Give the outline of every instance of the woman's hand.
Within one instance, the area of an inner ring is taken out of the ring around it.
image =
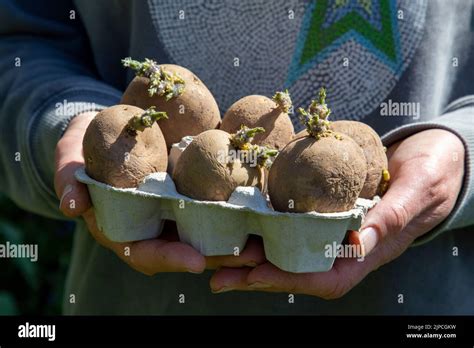
[[[391,180],[390,187],[377,206],[370,210],[364,222],[360,234],[352,234],[351,238],[361,244],[365,255],[363,262],[352,259],[342,258],[335,261],[334,266],[329,272],[296,274],[285,272],[267,262],[253,269],[244,268],[240,269],[220,268],[211,279],[211,289],[215,292],[222,292],[232,290],[252,290],[308,294],[328,299],[338,298],[344,295],[363,279],[369,273],[402,254],[416,238],[431,230],[445,219],[453,208],[462,186],[464,171],[464,147],[460,139],[448,130],[432,129],[417,133],[392,146],[388,151]]]
[[[98,228],[86,185],[79,182],[74,178],[74,173],[79,167],[84,166],[84,160],[82,152],[82,140],[88,125],[95,116],[97,112],[88,112],[77,116],[71,121],[63,136],[57,144],[56,155],[55,189],[60,201],[60,210],[68,217],[83,217],[92,236],[103,246],[115,252],[116,255],[134,269],[145,274],[150,275],[162,272],[182,272],[201,273],[207,268],[215,269],[221,266],[236,267],[247,265],[253,265],[264,262],[264,253],[259,247],[257,240],[250,239],[245,250],[239,256],[205,257],[198,252],[189,245],[179,242],[174,222],[167,222],[163,232],[159,239],[155,239],[125,243],[119,243],[108,240]]]

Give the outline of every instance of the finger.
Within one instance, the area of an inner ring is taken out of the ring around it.
[[[85,211],[91,207],[91,203],[88,191],[86,185],[79,182],[74,178],[74,174],[77,169],[83,166],[83,163],[75,162],[70,162],[63,166],[58,168],[56,172],[57,191],[60,199],[59,208],[64,215],[70,217],[76,217],[82,215]]]
[[[90,207],[85,213],[84,211],[83,217],[86,223],[88,229],[91,234],[98,243],[105,247],[110,249],[113,243],[113,242],[106,238],[102,231],[97,227],[96,219],[95,214],[93,207]]]
[[[361,245],[361,241],[359,237],[360,235],[358,231],[354,230],[348,230],[345,237],[344,244],[359,245]]]
[[[268,262],[258,267],[254,273],[251,268],[246,267],[237,269],[225,267],[221,268],[215,272],[210,281],[210,286],[213,293],[220,293],[235,290],[241,290],[248,291],[257,290],[275,292],[289,291],[293,285],[285,283],[296,280],[291,278],[284,278],[292,273],[282,271]],[[347,236],[347,242],[356,245],[360,244],[357,231],[349,230]],[[272,274],[268,274],[268,277],[262,277],[262,279],[258,279],[259,272],[263,272],[264,276],[268,272],[272,272],[280,281],[274,281]],[[333,269],[341,268],[345,271],[344,262],[338,266],[337,261]],[[367,264],[369,270],[372,264]],[[252,277],[247,278],[251,272]],[[327,286],[335,282],[328,284],[326,279]],[[308,273],[303,276],[310,275]]]
[[[247,280],[248,275],[252,269],[248,267],[236,268],[231,268],[223,267],[216,271],[213,275],[210,280],[210,285],[212,293],[221,293],[236,290],[246,289],[248,285]]]
[[[261,237],[257,236],[251,235],[247,241],[246,245],[243,251],[237,256],[232,255],[222,256],[216,256],[206,257],[207,269],[216,269],[223,266],[226,267],[241,267],[243,266],[254,267],[266,261],[263,245]]]
[[[128,242],[122,243],[110,241],[97,226],[93,208],[89,208],[83,215],[89,230],[96,241],[103,246],[114,251],[116,255],[136,270],[148,275],[152,275],[161,272],[181,272],[202,273],[205,268],[205,258],[189,245],[178,242],[170,242],[166,240],[159,239],[155,239],[133,242]]]
[[[389,235],[393,237],[406,228],[409,223],[422,212],[423,206],[420,201],[425,185],[422,177],[412,175],[417,172],[411,168],[412,164],[406,164],[404,167],[398,168],[387,191],[380,202],[373,208],[369,211],[360,230],[360,241],[363,246],[364,255],[368,255],[379,243]],[[407,234],[404,238],[410,237]]]
[[[270,263],[266,263],[251,270],[247,275],[246,284],[239,280],[236,276],[230,277],[228,273],[215,274],[214,284],[217,284],[228,289],[249,291],[283,292],[297,294],[307,294],[320,297],[326,299],[331,299],[338,298],[344,295],[365,277],[373,269],[377,262],[375,257],[370,257],[361,262],[354,259],[336,259],[333,267],[329,272],[307,273],[291,273],[283,271]]]
[[[157,273],[168,272],[181,272],[202,273],[205,269],[205,258],[198,252],[189,245],[179,242],[170,242],[158,239],[153,239],[128,243],[117,243],[113,248],[114,252],[123,260],[129,264],[133,268],[147,275],[153,275]]]
[[[55,161],[56,167],[54,183],[56,193],[60,201],[59,208],[65,216],[76,217],[82,215],[86,210],[90,208],[91,204],[86,185],[79,182],[75,179],[74,174],[77,169],[85,164],[82,153],[82,141],[86,128],[95,113],[89,113],[77,117],[73,120],[64,134],[57,144],[55,156]]]
[[[349,257],[357,258],[361,258],[363,259],[365,255],[367,255],[366,251],[365,253],[365,248],[360,236],[360,232],[353,230],[348,230],[344,241],[343,244],[355,246],[359,248]],[[349,256],[347,255],[342,256],[346,258]]]

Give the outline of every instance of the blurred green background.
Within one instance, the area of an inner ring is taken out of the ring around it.
[[[16,244],[38,244],[38,260],[34,262],[24,258],[0,258],[0,315],[33,314],[52,315],[61,313],[61,306],[66,274],[70,258],[74,223],[50,220],[30,213],[20,209],[4,195],[0,194],[0,243],[3,244],[7,241]]]

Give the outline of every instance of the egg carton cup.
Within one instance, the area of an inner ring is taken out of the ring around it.
[[[377,199],[372,200],[358,199],[353,209],[345,212],[331,213],[286,213],[274,211],[269,205],[268,199],[256,187],[237,187],[227,202],[221,201],[200,201],[192,199],[177,192],[175,185],[168,173],[154,173],[147,176],[138,188],[121,189],[97,181],[88,176],[84,168],[79,168],[75,173],[77,180],[87,185],[94,207],[98,227],[109,240],[117,242],[129,242],[157,238],[161,234],[164,220],[176,220],[180,241],[189,244],[205,256],[232,255],[242,251],[250,234],[262,236],[266,258],[282,270],[295,273],[328,271],[332,268],[336,255],[327,255],[326,250],[328,245],[341,244],[348,230],[358,230],[367,211],[376,204]]]

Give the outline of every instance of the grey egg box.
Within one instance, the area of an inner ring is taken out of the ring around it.
[[[84,168],[79,168],[75,173],[77,180],[87,185],[94,208],[98,227],[108,239],[118,242],[127,242],[157,238],[161,233],[164,220],[176,220],[180,240],[191,245],[202,254],[206,256],[231,255],[243,250],[250,234],[262,236],[266,258],[282,270],[295,273],[327,271],[331,269],[335,259],[334,253],[328,257],[326,250],[328,245],[341,244],[348,230],[358,230],[367,211],[376,204],[377,199],[372,200],[358,199],[354,208],[346,212],[332,213],[285,213],[274,211],[270,206],[267,198],[256,187],[237,187],[227,202],[219,201],[198,201],[178,193],[169,173],[153,173],[147,176],[138,188],[124,189],[118,188],[96,181],[88,176]],[[191,140],[187,138],[180,144],[174,144],[170,154],[170,168],[172,168],[180,154]]]

